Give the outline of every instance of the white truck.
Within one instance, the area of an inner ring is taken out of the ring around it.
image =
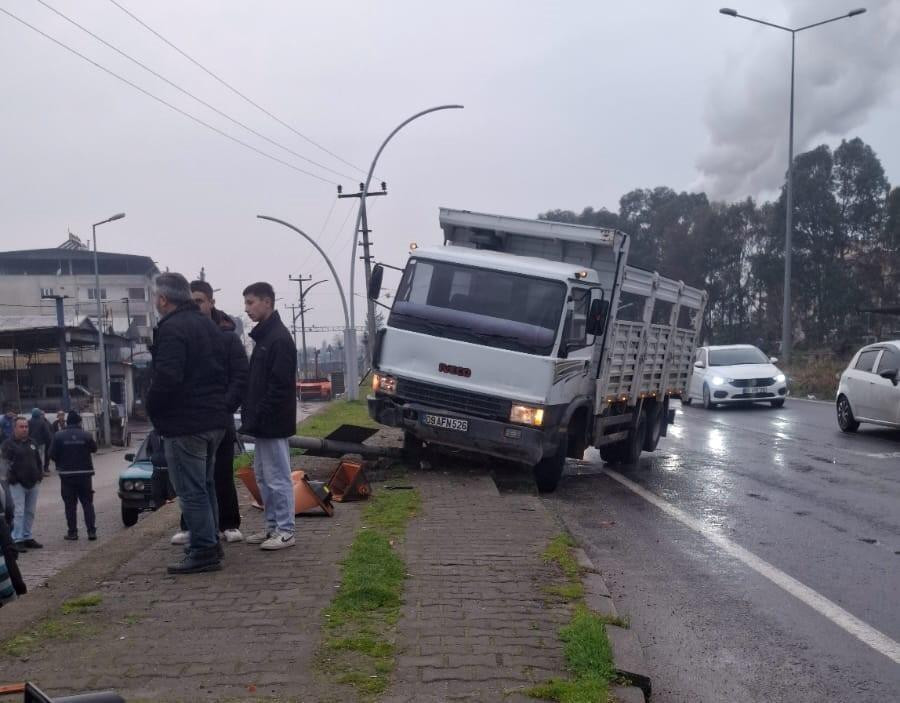
[[[385,327],[378,332],[373,349],[373,393],[368,398],[369,415],[379,423],[404,429],[404,448],[415,455],[427,444],[443,445],[511,460],[531,467],[540,492],[555,490],[568,457],[580,459],[589,445],[597,448],[607,463],[635,463],[642,450],[653,451],[675,417],[668,399],[682,395],[689,377],[706,299],[706,292],[627,264],[630,238],[620,231],[537,220],[529,220],[441,208],[440,219],[445,246],[419,247],[413,243]],[[379,298],[384,269],[376,264],[369,282],[369,298]]]

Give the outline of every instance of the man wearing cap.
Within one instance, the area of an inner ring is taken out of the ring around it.
[[[81,417],[76,411],[70,411],[66,418],[66,427],[54,435],[49,453],[55,464],[60,478],[61,494],[64,503],[67,526],[66,540],[78,540],[77,517],[77,503],[81,503],[85,523],[89,540],[97,540],[92,481],[94,471],[91,455],[97,451],[97,445],[93,437],[81,428]]]

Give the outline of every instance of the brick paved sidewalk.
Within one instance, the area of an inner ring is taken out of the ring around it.
[[[271,554],[242,543],[227,545],[224,571],[180,577],[166,576],[165,565],[178,559],[178,551],[164,536],[131,558],[94,590],[103,596],[99,607],[75,616],[87,628],[72,641],[52,640],[24,659],[0,654],[1,683],[31,679],[53,694],[113,688],[129,701],[260,700],[295,701],[352,701],[355,693],[348,688],[335,689],[313,665],[321,634],[321,611],[330,601],[339,580],[339,562],[356,533],[363,504],[338,504],[334,518],[298,518],[298,546]],[[482,472],[431,472],[417,472],[407,479],[422,493],[422,514],[412,521],[402,549],[409,573],[402,616],[398,626],[398,668],[383,701],[526,700],[518,690],[564,672],[557,630],[568,619],[565,605],[545,604],[541,587],[554,580],[554,572],[540,561],[541,551],[559,530],[535,496],[500,493]],[[246,506],[247,495],[241,489],[247,531],[261,524],[261,513]],[[177,510],[170,508],[172,530],[176,528]]]

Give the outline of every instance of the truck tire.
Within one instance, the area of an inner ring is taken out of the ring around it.
[[[686,393],[681,396],[681,401],[682,405],[686,406],[690,406],[693,402],[693,398],[687,393]]]
[[[630,465],[637,464],[642,450],[647,437],[648,426],[646,414],[642,412],[637,424],[630,433],[624,444],[624,449],[622,459],[622,463]]]
[[[611,444],[604,445],[598,448],[602,460],[609,464],[617,464],[622,462],[622,458],[624,453],[623,450],[626,444],[625,440]]]
[[[121,508],[121,515],[123,523],[127,528],[133,526],[137,523],[139,515],[139,510],[135,508],[128,508],[123,505]]]
[[[539,493],[551,493],[555,491],[557,487],[564,469],[568,443],[568,437],[564,437],[560,442],[557,450],[552,456],[542,458],[533,468],[534,479]]]
[[[647,430],[642,449],[645,451],[652,452],[656,449],[662,433],[663,426],[667,418],[667,406],[656,403],[652,411],[646,414],[647,420]]]

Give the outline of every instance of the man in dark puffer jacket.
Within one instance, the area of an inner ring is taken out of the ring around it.
[[[178,496],[191,539],[184,558],[179,564],[168,567],[169,573],[191,573],[221,569],[221,546],[218,540],[216,495],[214,485],[214,460],[216,451],[230,420],[226,407],[226,385],[221,353],[221,332],[211,320],[203,315],[192,300],[188,282],[180,273],[165,273],[156,278],[156,307],[162,317],[154,332],[152,377],[145,404],[151,421],[162,437],[170,478]]]
[[[97,540],[96,525],[92,486],[94,471],[91,455],[97,451],[98,447],[93,437],[81,427],[82,417],[72,409],[67,416],[66,427],[58,431],[53,437],[49,455],[55,464],[60,478],[61,495],[64,502],[67,530],[64,540],[78,540],[77,519],[77,503],[81,503],[89,541]]]

